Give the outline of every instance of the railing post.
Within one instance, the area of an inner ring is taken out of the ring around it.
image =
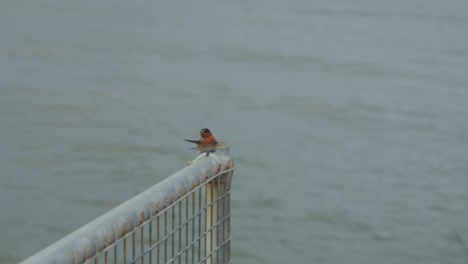
[[[217,247],[217,231],[216,224],[218,212],[216,206],[219,192],[217,183],[219,179],[214,179],[206,185],[206,195],[205,204],[206,208],[205,215],[205,227],[207,231],[205,239],[206,242],[205,247],[205,253],[207,257],[206,264],[211,264],[216,257],[217,252],[213,250]]]
[[[232,172],[227,172],[222,175],[217,179],[218,183],[218,191],[217,193],[219,198],[218,205],[218,209],[217,220],[218,224],[217,228],[218,254],[221,263],[230,263],[230,206],[229,201],[230,187]]]
[[[206,233],[205,242],[205,248],[206,264],[210,264],[229,263],[230,259],[230,210],[229,197],[231,176],[231,172],[227,172],[207,183],[205,189],[205,227]],[[229,148],[228,146],[220,150],[229,155]],[[229,169],[233,165],[230,161],[225,169]]]

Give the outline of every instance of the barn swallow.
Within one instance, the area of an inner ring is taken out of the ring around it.
[[[184,140],[198,145],[192,149],[194,149],[199,152],[202,153],[206,152],[206,156],[210,155],[208,154],[214,152],[215,152],[216,148],[217,142],[215,138],[212,134],[208,128],[204,128],[200,130],[200,136],[201,136],[199,140],[192,140],[184,139]]]

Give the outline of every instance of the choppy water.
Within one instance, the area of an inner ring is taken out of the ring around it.
[[[456,234],[468,242],[468,1],[404,1],[146,1],[26,1],[6,0],[0,3],[0,263],[16,263],[183,167],[187,160],[195,156],[181,138],[196,137],[200,128],[209,127],[220,140],[229,142],[238,164],[233,191],[233,261],[240,263],[467,263],[468,254],[455,238]]]

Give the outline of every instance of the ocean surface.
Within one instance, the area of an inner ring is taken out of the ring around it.
[[[0,264],[17,263],[184,167],[196,155],[181,138],[197,138],[200,129],[208,126],[219,140],[229,142],[237,164],[232,193],[232,256],[234,263],[357,263],[455,264],[468,262],[468,228],[468,0],[414,0],[410,1],[326,0],[188,1],[184,0],[134,1],[2,0],[0,4]]]

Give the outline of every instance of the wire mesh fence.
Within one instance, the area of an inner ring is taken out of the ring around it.
[[[65,264],[92,263],[96,264],[101,263],[127,264],[134,263],[147,264],[160,263],[204,263],[208,264],[221,263],[231,263],[230,245],[231,239],[230,227],[231,215],[230,207],[231,181],[234,169],[234,165],[227,149],[202,158],[158,184],[140,194],[27,259],[22,263],[26,264],[39,263],[56,263]]]
[[[138,222],[134,222],[132,231],[127,231],[129,227],[124,227],[124,235],[118,238],[93,257],[86,258],[85,263],[149,263],[230,263],[230,210],[229,206],[230,194],[230,182],[233,169],[216,175],[199,186],[195,186],[185,194],[175,198],[173,204],[163,203],[157,204],[155,212],[151,212],[148,220],[142,215]]]

